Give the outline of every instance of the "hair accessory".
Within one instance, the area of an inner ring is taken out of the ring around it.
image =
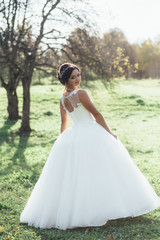
[[[67,68],[63,70],[63,71],[59,73],[59,77],[62,78],[63,74],[67,71],[69,67],[67,67]]]

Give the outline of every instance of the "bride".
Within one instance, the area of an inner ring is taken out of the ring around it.
[[[61,133],[58,137],[53,146],[39,178],[20,216],[20,222],[26,223],[30,226],[42,228],[56,228],[65,230],[70,228],[92,226],[101,226],[107,223],[108,220],[129,217],[133,217],[148,213],[152,211],[160,206],[160,199],[145,177],[134,163],[127,150],[119,139],[108,127],[102,115],[96,108],[92,102],[86,90],[80,89],[81,75],[78,67],[70,63],[61,64],[58,74],[58,78],[62,84],[67,86],[60,100],[61,124]],[[68,116],[71,118],[72,126],[67,128],[67,122]]]

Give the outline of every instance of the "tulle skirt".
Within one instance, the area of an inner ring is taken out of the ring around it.
[[[132,217],[148,213],[160,206],[160,199],[155,192],[145,177],[134,163],[126,149],[119,139],[116,139],[111,135],[100,125],[94,121],[76,124],[69,128],[59,135],[52,148],[38,180],[34,187],[25,207],[20,216],[20,222],[26,223],[30,226],[42,228],[56,228],[64,230],[70,228],[92,226],[100,226],[105,224],[108,220],[132,216]]]

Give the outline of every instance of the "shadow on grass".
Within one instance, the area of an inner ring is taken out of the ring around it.
[[[10,158],[11,162],[7,165],[6,169],[5,167],[1,173],[1,175],[6,175],[12,171],[10,170],[14,167],[12,166],[20,166],[26,169],[30,170],[31,168],[32,167],[28,165],[26,161],[26,159],[24,153],[25,150],[27,145],[28,139],[30,137],[25,137],[25,140],[24,137],[20,137],[19,143],[16,151],[11,159]],[[20,160],[18,163],[18,159]]]
[[[2,170],[1,175],[5,175],[9,173],[15,164],[26,168],[28,169],[32,168],[26,163],[26,159],[24,153],[24,152],[27,146],[28,140],[30,136],[30,134],[24,135],[20,135],[18,131],[17,132],[13,132],[9,131],[12,126],[17,122],[17,120],[13,120],[7,119],[4,123],[4,124],[0,130],[1,135],[0,136],[0,145],[1,145],[5,142],[8,144],[13,144],[11,145],[16,146],[16,143],[14,143],[15,139],[15,137],[19,136],[19,142],[17,146],[17,149],[13,156],[8,160],[12,160],[11,161],[7,166],[7,167]],[[19,162],[18,160],[19,158]],[[1,162],[0,164],[2,164]]]
[[[29,166],[26,164],[26,159],[24,153],[24,152],[27,147],[28,140],[30,136],[30,134],[26,134],[28,135],[20,135],[19,139],[19,143],[18,144],[17,149],[12,158],[11,159],[13,163],[14,164],[18,164],[18,160],[17,162],[18,158],[20,160],[19,163],[20,166],[27,166],[25,167]]]
[[[0,129],[0,144],[1,146],[3,142],[10,142],[10,137],[9,139],[10,134],[9,131],[11,127],[15,124],[17,124],[15,123],[19,120],[13,120],[7,119],[4,123],[4,124]],[[13,140],[12,137],[11,139]]]

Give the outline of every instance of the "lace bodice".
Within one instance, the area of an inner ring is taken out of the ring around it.
[[[66,96],[63,94],[61,98],[61,102],[64,109],[68,115],[71,119],[72,123],[80,123],[85,121],[90,122],[90,121],[94,121],[94,118],[92,114],[84,107],[79,98],[78,94],[78,90],[81,90],[79,89],[75,89],[75,90],[70,93],[70,94]]]

